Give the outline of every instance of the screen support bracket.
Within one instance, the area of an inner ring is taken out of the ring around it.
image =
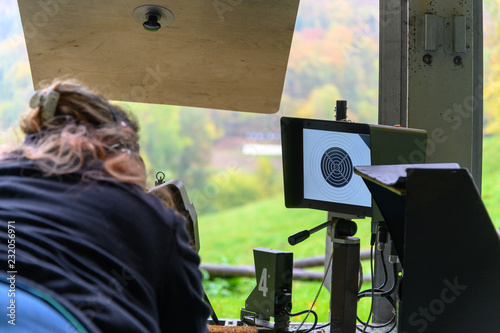
[[[357,230],[356,222],[340,218],[333,218],[333,223],[330,228],[332,245],[326,246],[331,248],[333,252],[331,273],[330,326],[330,332],[354,333],[356,330],[357,306],[357,299],[359,288],[358,282],[359,278],[360,242],[359,238],[353,237]]]

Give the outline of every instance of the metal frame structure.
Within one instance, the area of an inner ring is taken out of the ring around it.
[[[427,162],[456,162],[470,170],[477,188],[481,191],[482,175],[483,119],[483,24],[482,19],[483,9],[481,0],[440,0],[436,1],[414,0],[405,1],[393,0],[380,0],[379,123],[425,129],[429,134],[426,151]],[[386,322],[391,316],[391,307],[382,300],[376,299],[374,303],[374,322]],[[375,257],[375,269],[374,284],[380,284],[384,276],[379,255]],[[409,163],[423,162],[415,160]],[[388,258],[384,259],[389,266]]]
[[[442,0],[438,1],[412,0],[408,1],[388,0],[380,0],[380,43],[379,124],[405,126],[427,130],[429,134],[427,149],[427,162],[455,162],[469,169],[479,190],[481,190],[482,161],[483,111],[483,55],[482,0]],[[408,161],[416,164],[420,161]]]

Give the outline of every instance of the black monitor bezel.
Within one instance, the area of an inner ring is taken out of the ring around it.
[[[372,217],[372,207],[336,203],[309,199],[304,198],[303,141],[303,129],[312,129],[360,134],[370,134],[370,126],[366,124],[338,121],[333,121],[301,118],[285,117],[281,117],[281,123],[282,155],[284,184],[285,206],[288,208],[307,208],[328,211],[348,215],[363,217]]]

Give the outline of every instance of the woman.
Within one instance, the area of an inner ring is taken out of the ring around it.
[[[108,103],[106,99],[71,81],[58,81],[34,95],[30,102],[31,109],[21,120],[21,129],[26,135],[24,143],[18,148],[2,153],[0,160],[0,251],[5,268],[1,272],[3,282],[11,283],[14,274],[17,297],[26,291],[52,304],[75,327],[92,332],[205,332],[209,310],[202,301],[201,275],[198,269],[199,257],[189,246],[184,220],[171,209],[164,208],[158,198],[145,193],[145,168],[139,153],[137,122],[123,110]],[[21,317],[22,304],[18,301],[17,325],[24,324]],[[60,327],[61,333],[75,330]],[[0,327],[8,327],[3,317]],[[41,326],[36,332],[45,332]]]

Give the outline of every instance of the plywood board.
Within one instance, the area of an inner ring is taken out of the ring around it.
[[[35,89],[39,88],[41,83],[60,77],[76,78],[114,100],[188,106],[263,113],[275,113],[279,107],[298,7],[299,0],[177,0],[146,2],[139,0],[89,0],[83,1],[61,0],[36,1],[28,0],[18,0]],[[132,16],[133,9],[146,4],[155,4],[169,9],[174,14],[174,22],[156,32],[148,32]]]

